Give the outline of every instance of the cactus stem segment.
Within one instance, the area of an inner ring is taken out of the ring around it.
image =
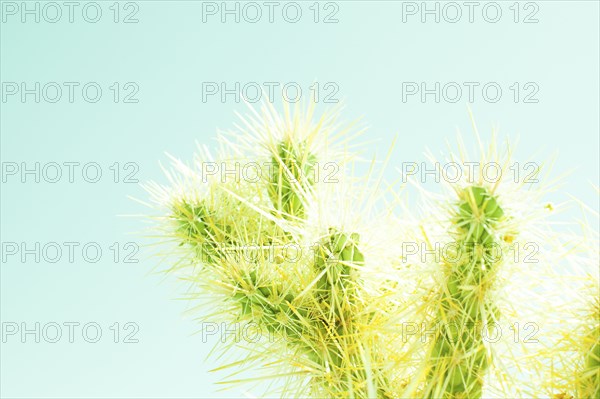
[[[437,319],[442,325],[436,331],[436,335],[430,349],[430,364],[427,388],[428,398],[461,399],[466,398],[473,399],[480,398],[482,394],[483,378],[490,362],[489,355],[484,345],[482,333],[487,324],[493,322],[498,315],[498,308],[488,299],[487,291],[493,281],[494,272],[497,265],[490,255],[496,240],[494,230],[497,223],[505,214],[495,198],[485,187],[469,186],[461,194],[458,209],[454,222],[457,236],[456,244],[457,252],[443,260],[447,265],[445,286],[443,290]]]

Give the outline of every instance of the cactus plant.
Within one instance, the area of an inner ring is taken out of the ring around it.
[[[392,220],[389,209],[378,219],[370,217],[375,197],[382,202],[387,190],[364,191],[371,178],[357,179],[353,173],[353,155],[344,146],[351,130],[338,125],[334,113],[313,121],[313,106],[280,115],[267,105],[242,118],[234,133],[220,136],[221,150],[214,159],[205,151],[190,167],[174,159],[167,186],[151,183],[146,186],[163,213],[161,232],[175,240],[174,255],[180,258],[169,271],[181,273],[193,285],[192,299],[201,296],[219,299],[213,314],[220,320],[254,326],[276,339],[234,343],[250,353],[246,358],[220,367],[261,365],[270,376],[283,381],[277,393],[283,397],[385,398],[418,397],[449,399],[556,395],[557,385],[579,397],[598,397],[598,324],[584,322],[578,334],[568,335],[569,339],[557,338],[565,323],[561,313],[547,323],[539,311],[561,277],[552,269],[559,257],[553,252],[534,266],[506,255],[518,242],[544,242],[549,225],[535,226],[553,207],[540,202],[541,190],[505,178],[490,182],[483,177],[481,166],[491,162],[502,165],[501,174],[507,174],[511,150],[501,155],[494,143],[485,151],[480,147],[478,176],[465,172],[465,179],[448,183],[455,196],[425,202],[425,214],[412,230],[412,213],[400,215],[400,224]],[[510,320],[534,320],[545,327],[539,344],[527,345],[504,338],[498,342],[486,340],[493,324]],[[415,236],[436,255],[435,260],[406,261],[401,245]],[[218,162],[218,168],[238,171],[240,163],[256,167],[256,179],[204,173],[206,162]],[[553,359],[565,357],[553,346],[560,342],[580,355],[560,372],[547,372]],[[435,327],[429,341],[403,335],[405,323]],[[334,185],[322,184],[322,167],[328,160],[340,167],[340,181]],[[579,319],[592,320],[598,317],[598,302],[586,301],[592,311]],[[363,196],[368,208],[359,206]],[[441,250],[432,244],[444,244]]]
[[[258,179],[219,179],[214,176],[205,184],[206,176],[201,176],[202,164],[192,168],[175,161],[176,171],[169,176],[188,176],[172,179],[179,187],[175,189],[152,184],[147,187],[157,202],[163,203],[169,211],[165,225],[189,261],[189,279],[201,289],[211,290],[225,299],[232,322],[250,322],[279,340],[255,359],[276,362],[279,357],[296,364],[294,373],[310,380],[308,387],[300,386],[295,392],[286,387],[285,395],[310,393],[317,396],[359,398],[392,396],[387,391],[385,369],[373,335],[366,333],[379,318],[361,284],[361,269],[366,265],[359,233],[340,223],[324,226],[319,217],[311,221],[311,213],[331,214],[339,204],[332,202],[330,207],[314,199],[319,191],[318,173],[320,148],[335,153],[327,135],[334,121],[325,116],[313,125],[310,108],[305,116],[299,111],[293,118],[281,119],[265,108],[261,120],[242,119],[242,124],[258,136],[250,146],[253,153],[259,145],[267,151],[259,156],[245,158],[244,143],[233,143],[223,136],[225,150],[218,158],[231,170],[236,162],[249,161],[260,166]],[[284,253],[289,247],[297,250],[293,260]],[[203,193],[196,189],[199,185],[206,188]],[[343,157],[335,165],[343,165]]]

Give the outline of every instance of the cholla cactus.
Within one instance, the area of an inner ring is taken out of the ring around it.
[[[580,323],[576,333],[565,334],[566,314],[558,310],[551,319],[544,312],[554,305],[547,300],[561,287],[561,276],[555,269],[556,263],[570,255],[551,235],[552,227],[545,219],[556,207],[541,202],[541,195],[547,191],[511,173],[511,149],[501,152],[493,142],[488,149],[479,146],[479,168],[474,171],[462,143],[459,147],[459,156],[446,159],[463,167],[460,180],[446,179],[451,195],[439,197],[427,192],[422,220],[415,220],[410,214],[402,215],[399,223],[392,222],[393,205],[386,203],[380,215],[373,204],[384,202],[386,191],[379,188],[380,179],[356,179],[352,174],[353,160],[346,143],[351,129],[337,125],[334,113],[313,121],[313,108],[291,112],[286,105],[281,117],[268,105],[242,118],[235,132],[219,136],[220,150],[214,159],[204,149],[190,167],[173,158],[173,170],[166,172],[171,184],[164,186],[153,183],[146,187],[165,215],[161,219],[162,233],[175,241],[174,254],[179,259],[169,271],[182,274],[192,285],[191,299],[208,298],[213,319],[255,328],[263,334],[249,342],[238,336],[224,344],[224,351],[236,345],[248,350],[245,358],[222,365],[219,370],[237,366],[248,369],[257,364],[271,377],[282,381],[278,393],[284,397],[384,398],[405,397],[454,399],[491,397],[568,397],[569,391],[581,398],[598,396],[598,298],[590,293],[582,303],[588,313],[573,318]],[[402,245],[416,237],[436,259],[408,259]],[[539,327],[540,334],[528,343],[521,322]],[[549,249],[536,252],[542,259],[532,259],[527,250],[531,243],[546,244]],[[340,170],[334,185],[325,181],[325,168],[332,165]],[[490,163],[502,167],[495,179],[486,179],[484,170]],[[407,322],[427,331],[406,337]],[[241,179],[240,165],[252,165],[254,173]],[[500,325],[500,337],[492,342],[488,337]],[[234,174],[214,174],[215,169],[239,172]],[[376,189],[365,190],[373,182]]]
[[[377,309],[377,289],[368,294],[362,280],[366,261],[358,226],[343,220],[352,218],[353,212],[342,216],[343,202],[352,198],[333,198],[344,191],[340,186],[354,184],[341,175],[334,188],[320,177],[325,175],[323,168],[342,168],[347,160],[343,151],[335,152],[332,135],[348,132],[342,127],[336,126],[334,116],[325,116],[316,122],[312,121],[312,107],[305,112],[298,108],[292,117],[287,109],[283,118],[265,106],[262,115],[255,114],[242,118],[236,137],[221,135],[222,149],[217,158],[218,167],[233,170],[237,164],[251,162],[258,171],[251,179],[234,176],[225,179],[202,174],[210,157],[206,154],[191,167],[174,160],[175,172],[168,172],[172,185],[164,187],[153,183],[147,186],[157,203],[168,209],[163,226],[179,244],[178,254],[189,261],[180,263],[190,281],[202,292],[211,292],[224,300],[220,313],[228,314],[230,322],[252,324],[268,336],[258,342],[247,342],[246,348],[253,354],[240,363],[249,367],[252,361],[279,366],[276,376],[298,378],[285,384],[281,394],[285,396],[307,395],[342,398],[391,397],[382,354],[377,347],[377,334],[372,331],[385,317],[385,311]]]
[[[540,381],[548,367],[552,353],[549,349],[556,341],[556,331],[562,321],[548,315],[554,295],[561,288],[561,278],[555,270],[562,251],[554,247],[553,228],[547,216],[553,214],[556,206],[542,202],[542,196],[553,188],[544,182],[539,169],[525,179],[515,176],[511,147],[499,148],[493,136],[489,147],[479,146],[477,157],[470,157],[464,145],[459,141],[458,156],[452,155],[439,161],[431,156],[431,162],[443,171],[442,165],[451,164],[462,169],[443,179],[449,194],[440,196],[423,190],[424,216],[421,223],[427,254],[420,253],[410,277],[420,281],[419,290],[404,312],[405,322],[418,326],[421,333],[409,339],[407,346],[412,353],[406,386],[401,396],[456,399],[490,397],[538,397],[548,395]],[[495,172],[486,175],[486,169]]]

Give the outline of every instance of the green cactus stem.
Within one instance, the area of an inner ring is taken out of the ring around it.
[[[269,195],[274,206],[277,209],[280,216],[288,220],[305,218],[305,208],[304,199],[306,194],[315,181],[314,174],[314,170],[317,159],[315,155],[309,151],[308,144],[304,143],[299,144],[295,143],[290,140],[284,140],[278,144],[271,160],[274,166],[271,170],[270,179],[268,189]]]
[[[481,397],[484,375],[488,367],[490,360],[483,341],[483,329],[498,316],[498,308],[491,302],[487,291],[493,281],[494,273],[499,261],[492,256],[496,238],[494,232],[495,226],[504,214],[495,197],[490,194],[485,187],[472,186],[465,189],[462,193],[458,211],[454,221],[457,235],[456,244],[457,252],[452,259],[444,259],[448,268],[446,272],[446,283],[437,317],[440,324],[431,348],[430,367],[427,390],[429,398],[460,399],[464,398],[475,399]]]
[[[356,348],[357,342],[361,342],[359,325],[368,323],[368,315],[361,311],[361,300],[358,288],[359,269],[363,266],[365,261],[363,253],[359,249],[359,237],[357,233],[346,234],[330,228],[330,233],[317,248],[315,260],[315,273],[320,277],[316,284],[315,298],[321,305],[319,319],[321,323],[319,331],[323,338],[322,342],[324,346],[321,351],[315,351],[311,356],[318,364],[330,370],[335,377],[331,379],[328,388],[329,394],[334,397],[349,397],[366,398],[370,397],[385,398],[390,397],[386,391],[388,380],[378,365],[376,348],[370,348],[372,351],[367,365],[363,356]]]
[[[214,216],[214,212],[203,202],[195,204],[189,201],[180,200],[173,208],[171,217],[175,220],[176,226],[176,234],[181,240],[180,245],[188,244],[194,247],[205,264],[214,264],[220,258],[224,256],[223,251],[227,245],[233,245],[229,226],[218,222]]]

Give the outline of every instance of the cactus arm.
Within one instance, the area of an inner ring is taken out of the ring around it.
[[[468,398],[473,399],[480,398],[482,394],[483,377],[489,364],[489,356],[484,345],[482,334],[485,323],[494,319],[498,312],[497,306],[489,300],[487,292],[493,280],[494,268],[498,266],[491,258],[490,253],[494,248],[495,242],[493,231],[495,225],[503,216],[503,210],[499,206],[496,199],[484,187],[472,186],[464,190],[456,217],[454,221],[458,236],[456,241],[457,249],[456,259],[445,260],[448,267],[445,285],[437,318],[441,322],[429,352],[430,365],[427,390],[430,398],[439,397],[450,399]]]
[[[297,144],[288,140],[284,140],[278,143],[271,157],[271,161],[272,165],[268,187],[269,195],[274,206],[277,211],[278,216],[288,220],[305,218],[305,205],[304,200],[308,191],[315,181],[314,176],[314,170],[317,158],[312,152],[310,152],[306,143]]]
[[[317,355],[316,361],[323,367],[329,369],[334,376],[327,389],[332,397],[382,398],[391,397],[387,392],[387,379],[379,365],[376,347],[370,347],[368,352],[363,350],[359,325],[367,323],[367,316],[361,314],[358,285],[359,270],[365,263],[364,254],[359,249],[359,235],[354,233],[348,234],[331,229],[328,235],[318,248],[315,255],[315,273],[320,277],[316,284],[315,296],[317,301],[321,303],[321,324],[318,328],[322,330],[324,351]]]

